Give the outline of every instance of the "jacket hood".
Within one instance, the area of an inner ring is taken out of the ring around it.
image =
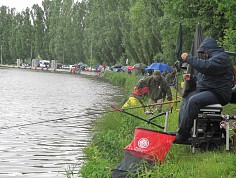
[[[204,53],[202,52],[207,51],[211,57],[213,53],[216,52],[224,52],[224,49],[218,45],[216,41],[212,38],[211,37],[204,39],[204,40],[201,44],[198,50],[196,51],[199,53]]]

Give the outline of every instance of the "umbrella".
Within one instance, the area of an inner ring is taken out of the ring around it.
[[[182,61],[181,55],[182,53],[182,42],[183,44],[182,39],[182,35],[183,37],[182,30],[182,25],[183,24],[179,23],[178,35],[176,45],[176,52],[175,50],[176,54],[176,57],[178,61]]]
[[[194,36],[192,45],[191,50],[191,55],[194,56],[199,56],[197,57],[202,58],[202,55],[197,52],[197,50],[200,46],[203,40],[203,35],[202,28],[200,23],[198,23],[196,27],[196,30]],[[183,96],[185,96],[192,91],[193,91],[196,89],[190,86],[189,81],[186,81],[185,79],[184,84],[184,88],[183,92],[184,90]],[[187,69],[187,74],[196,75],[197,73],[197,72],[192,66],[188,64]]]
[[[87,67],[89,65],[85,64],[82,64],[81,67]]]
[[[162,63],[152,63],[151,65],[146,68],[146,70],[159,70],[162,74],[163,70],[165,70],[168,72],[171,72],[172,70],[170,66],[166,64]]]
[[[198,53],[197,51],[201,44],[203,40],[203,35],[202,28],[200,23],[198,23],[196,29],[195,36],[194,34],[194,39],[191,51],[191,53],[193,56],[197,56],[200,58],[204,57],[201,55],[203,54]]]
[[[181,56],[182,52],[183,36],[182,29],[182,24],[180,23],[179,22],[178,35],[176,43],[176,49],[175,53],[176,53],[177,64],[176,69],[177,67],[177,72],[180,72],[180,68],[182,64],[182,60]],[[178,89],[178,77],[176,77],[176,84],[177,82],[176,89],[176,99],[177,101]]]
[[[128,70],[132,70],[133,68],[133,66],[122,66],[121,69],[125,71],[123,72],[128,72]]]
[[[134,65],[133,68],[144,69],[146,68],[146,65],[142,63],[138,63]]]
[[[123,65],[124,64],[116,64],[111,68],[121,68]]]

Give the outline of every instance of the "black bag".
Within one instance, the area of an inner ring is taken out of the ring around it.
[[[135,156],[129,153],[129,151],[125,150],[124,153],[124,157],[122,161],[112,170],[112,178],[133,178],[138,177],[138,171],[140,167],[141,169],[143,164],[144,165],[147,167],[151,165],[151,162],[148,161],[141,158]]]

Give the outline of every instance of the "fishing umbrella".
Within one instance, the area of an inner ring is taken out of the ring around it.
[[[182,50],[183,38],[182,25],[183,24],[179,23],[178,34],[176,44],[176,49],[175,53],[176,53],[177,64],[176,69],[177,67],[177,72],[181,71],[180,70],[180,68],[182,64],[182,57],[181,59]],[[176,88],[176,99],[177,101],[178,87],[178,77],[175,76],[176,82],[177,83]]]
[[[140,63],[138,63],[134,65],[133,68],[144,69],[146,68],[146,64]]]
[[[202,54],[197,52],[197,51],[201,44],[203,40],[204,39],[203,34],[202,28],[200,23],[198,23],[196,27],[196,31],[194,37],[193,43],[191,51],[191,54],[194,56],[199,56],[197,57],[201,58],[203,57]]]
[[[182,37],[183,39],[182,29],[182,25],[183,24],[179,23],[178,36],[177,35],[176,48],[176,52],[175,50],[176,54],[177,61],[181,61],[182,63],[181,53],[182,55],[182,45],[183,41]]]
[[[78,69],[84,70],[87,66],[88,68],[88,65],[81,62],[76,66]]]
[[[165,70],[168,72],[171,72],[172,70],[170,66],[166,64],[162,63],[152,63],[151,65],[146,68],[146,70],[159,70],[162,74],[163,70]]]
[[[190,52],[192,56],[199,56],[197,57],[201,58],[203,57],[202,54],[198,53],[197,51],[201,44],[203,40],[204,39],[203,34],[202,28],[200,23],[198,23],[196,27],[196,29],[193,40],[191,48],[191,52]],[[185,96],[192,91],[194,91],[196,89],[195,86],[190,85],[189,81],[186,81],[185,79],[184,84],[184,88],[183,92],[184,90],[183,96]],[[197,72],[192,66],[188,64],[187,67],[187,72],[185,73],[192,75],[196,75],[197,73]]]
[[[127,66],[128,70],[132,70],[133,68],[133,66]]]
[[[186,69],[187,67],[187,63],[183,62],[182,57],[181,59],[182,50],[183,42],[183,38],[182,25],[183,24],[179,23],[178,33],[176,43],[176,48],[175,52],[176,56],[176,60],[177,60],[175,64],[176,67],[178,72],[181,70],[179,69]]]
[[[133,69],[133,66],[122,66],[121,69],[125,71],[123,72],[128,72],[128,71]]]
[[[115,64],[115,65],[111,67],[113,68],[120,68],[124,65],[122,64]]]

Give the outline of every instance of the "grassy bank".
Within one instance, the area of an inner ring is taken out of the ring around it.
[[[124,149],[132,140],[134,131],[136,127],[150,128],[156,130],[161,130],[156,127],[148,124],[124,113],[113,111],[105,113],[102,118],[97,119],[94,123],[94,136],[91,142],[84,151],[85,154],[88,158],[80,171],[81,176],[85,178],[107,178],[111,177],[111,170],[116,167],[118,163],[122,161],[124,153]],[[165,161],[161,164],[157,164],[150,167],[143,167],[139,177],[164,178],[231,178],[236,177],[236,157],[231,148],[229,152],[225,151],[225,147],[222,147],[220,150],[204,152],[197,150],[195,154],[191,154],[190,146],[184,145],[173,145],[166,156]],[[104,74],[104,78],[125,89],[128,94],[132,92],[134,87],[140,78],[123,73],[108,72]],[[179,103],[174,106],[173,112],[169,116],[169,124],[168,131],[175,131],[177,128]],[[235,114],[236,112],[235,106],[231,105],[228,105],[224,107],[223,113],[228,114]],[[151,117],[149,116],[145,115],[142,109],[133,109],[128,111],[143,118]],[[164,125],[164,115],[155,119],[156,124]],[[116,105],[121,108],[121,102]],[[169,106],[164,106],[163,110],[167,109]],[[174,89],[172,94],[175,94]]]

